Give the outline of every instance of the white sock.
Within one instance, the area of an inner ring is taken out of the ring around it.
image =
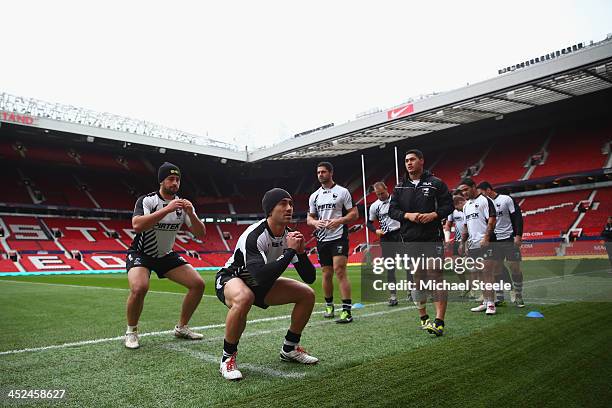
[[[137,332],[137,325],[133,326],[128,325],[127,328],[126,333],[130,333]]]

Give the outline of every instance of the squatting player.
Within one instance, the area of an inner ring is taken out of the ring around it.
[[[137,233],[127,253],[126,267],[130,289],[130,293],[127,302],[127,331],[125,337],[125,347],[132,349],[139,348],[139,340],[137,326],[143,307],[145,296],[148,290],[151,271],[155,271],[159,278],[167,278],[186,287],[188,291],[184,299],[178,324],[174,327],[174,334],[178,337],[193,340],[202,339],[202,335],[192,331],[187,325],[191,317],[201,300],[204,290],[204,280],[187,261],[172,250],[176,235],[184,222],[195,236],[201,239],[205,234],[205,226],[198,218],[191,202],[177,196],[181,180],[181,171],[176,165],[166,162],[158,169],[159,190],[140,197],[136,203],[132,221],[133,227]]]
[[[326,305],[324,313],[324,318],[334,318],[333,289],[333,278],[334,272],[338,280],[342,301],[342,311],[336,323],[349,323],[353,321],[351,310],[352,306],[351,293],[351,285],[347,275],[347,265],[349,244],[347,224],[358,219],[358,210],[353,205],[351,195],[347,189],[336,184],[333,180],[333,165],[328,162],[322,162],[317,165],[317,176],[321,187],[312,194],[309,199],[309,212],[307,216],[307,224],[315,229],[315,235],[317,239],[317,247],[319,259],[322,269],[323,280],[322,284]]]
[[[316,364],[318,359],[308,354],[299,344],[302,332],[309,320],[315,303],[315,292],[306,284],[280,276],[292,262],[303,281],[311,285],[315,280],[315,269],[305,253],[305,240],[300,232],[290,230],[287,226],[291,221],[293,213],[293,200],[288,192],[279,188],[275,188],[265,193],[261,204],[267,217],[248,227],[239,238],[234,252],[224,267],[216,274],[216,295],[229,309],[226,319],[225,336],[220,371],[224,378],[230,380],[240,380],[243,374],[238,370],[236,360],[238,343],[246,325],[247,316],[253,304],[263,309],[274,305],[295,304],[292,312],[290,325],[280,352],[280,360],[308,364]]]

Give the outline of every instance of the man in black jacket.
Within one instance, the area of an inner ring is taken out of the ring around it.
[[[444,253],[442,221],[453,211],[453,201],[446,184],[424,169],[424,156],[420,150],[412,149],[405,154],[405,164],[407,172],[406,180],[396,186],[390,202],[389,217],[401,222],[400,235],[411,258],[424,257],[431,260],[443,257]],[[441,282],[442,278],[442,268],[419,268],[414,272],[416,289],[413,293],[413,299],[418,309],[421,321],[421,327],[430,333],[440,337],[443,333],[444,327],[444,320],[447,304],[447,291],[434,291],[434,303],[436,310],[436,319],[431,323],[426,310],[426,292],[420,290],[420,285],[427,280]]]
[[[601,234],[605,241],[605,245],[611,266],[612,266],[612,216],[608,216],[607,223],[603,230]],[[611,268],[610,273],[612,273],[612,269]]]

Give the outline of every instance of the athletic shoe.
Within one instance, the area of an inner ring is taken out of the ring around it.
[[[334,309],[334,305],[326,305],[325,308],[323,315],[324,318],[332,318],[335,316]]]
[[[482,312],[486,310],[487,308],[487,304],[486,306],[485,302],[482,302],[481,304],[477,306],[470,309],[470,311],[475,312]]]
[[[281,347],[280,356],[280,360],[288,362],[295,362],[304,364],[311,365],[317,364],[319,360],[317,358],[310,355],[299,345],[294,348],[294,350],[290,352],[285,352]]]
[[[494,302],[487,302],[486,311],[486,315],[492,315],[496,314],[496,307]]]
[[[428,324],[427,323],[426,329],[428,333],[433,334],[437,337],[438,337],[442,336],[444,331],[444,327],[442,324],[436,323],[436,321],[433,322]]]
[[[125,339],[124,343],[126,348],[132,349],[136,349],[139,348],[139,337],[137,332],[131,332],[125,334]]]
[[[426,330],[430,323],[430,319],[429,318],[424,320],[422,319],[420,319],[420,325],[422,330]]]
[[[203,339],[204,336],[201,334],[193,332],[186,324],[185,326],[179,327],[180,326],[175,326],[174,330],[174,334],[177,338],[181,338],[191,340],[199,340]]]
[[[524,299],[523,301],[522,294],[517,294],[516,298],[514,302],[515,306],[519,308],[524,308],[525,306]]]
[[[341,324],[351,323],[353,320],[352,316],[348,311],[344,310],[341,313],[340,317],[337,321],[336,319],[336,323]]]
[[[232,356],[225,360],[220,363],[220,372],[223,377],[228,380],[233,381],[241,380],[243,378],[241,372],[237,368],[236,360],[237,352],[235,352]]]
[[[397,306],[398,304],[398,300],[395,298],[390,298],[388,302],[388,306],[392,307],[393,306]]]

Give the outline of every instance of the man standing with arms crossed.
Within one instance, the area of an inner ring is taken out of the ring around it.
[[[442,223],[453,210],[453,202],[447,186],[443,181],[435,177],[428,171],[424,170],[424,156],[420,150],[412,149],[405,154],[405,164],[407,172],[406,180],[396,186],[390,202],[389,214],[391,218],[401,222],[400,232],[403,243],[407,244],[408,255],[414,258],[423,257],[433,259],[442,258],[444,254],[444,236],[442,228]],[[434,322],[430,322],[426,309],[426,291],[421,291],[419,286],[428,279],[439,282],[443,279],[442,270],[434,268],[428,269],[420,268],[414,272],[414,282],[417,286],[412,297],[418,309],[422,328],[437,336],[442,336],[444,331],[444,320],[447,304],[448,293],[444,290],[437,290],[433,292],[436,315]]]
[[[347,265],[349,244],[348,235],[348,223],[358,219],[357,207],[353,206],[351,195],[347,189],[336,184],[333,180],[333,165],[328,162],[322,162],[317,165],[317,176],[321,187],[312,194],[309,199],[309,212],[307,216],[307,224],[315,229],[318,254],[322,270],[323,279],[322,283],[326,305],[324,314],[325,318],[334,318],[333,287],[333,278],[334,272],[338,280],[342,301],[342,311],[336,323],[349,323],[353,321],[351,310],[352,306],[351,287],[347,274]]]
[[[174,336],[191,340],[200,340],[202,335],[191,331],[187,324],[201,300],[204,290],[204,281],[196,270],[172,249],[175,241],[176,235],[184,222],[198,239],[202,239],[205,234],[205,226],[197,216],[191,202],[176,195],[180,187],[181,175],[180,169],[172,163],[166,162],[158,169],[159,190],[140,197],[137,201],[132,220],[132,224],[136,234],[128,251],[126,263],[130,292],[127,302],[127,319],[128,323],[125,339],[125,347],[135,349],[139,347],[137,324],[143,308],[145,296],[148,290],[151,271],[155,271],[160,279],[167,278],[186,287],[188,291],[184,299],[179,322],[174,329]]]

